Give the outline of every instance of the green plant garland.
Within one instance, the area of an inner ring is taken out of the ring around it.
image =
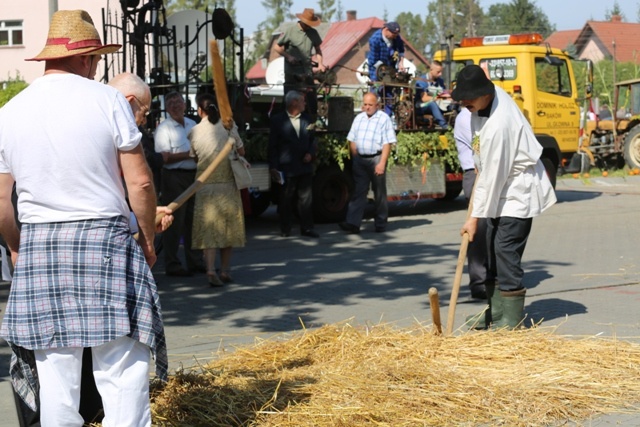
[[[456,171],[460,168],[455,143],[451,131],[443,134],[438,132],[408,131],[402,131],[397,134],[398,143],[394,146],[388,164],[388,168],[398,165],[428,168],[433,160],[437,159],[440,164],[449,166],[452,170]],[[336,164],[343,170],[350,157],[350,153],[346,133],[317,133],[318,140],[317,159],[318,164]],[[253,131],[241,134],[245,147],[245,157],[251,162],[266,162],[269,136],[267,131]]]

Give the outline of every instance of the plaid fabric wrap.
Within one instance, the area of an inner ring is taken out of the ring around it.
[[[15,390],[33,410],[37,407],[38,384],[32,350],[72,347],[94,347],[126,335],[150,347],[153,351],[156,362],[156,375],[166,381],[168,364],[165,338],[157,287],[141,249],[130,233],[127,220],[121,216],[115,218],[44,224],[22,224],[20,253],[0,334],[11,344],[13,355],[10,370]]]

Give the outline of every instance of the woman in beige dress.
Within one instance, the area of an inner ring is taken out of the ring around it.
[[[227,157],[218,166],[195,195],[195,212],[194,212],[192,245],[194,249],[203,249],[209,284],[215,287],[231,282],[230,267],[232,248],[244,246],[246,241],[243,207],[240,192],[236,187],[230,161]],[[197,178],[207,168],[224,147],[230,135],[235,141],[235,148],[240,155],[244,155],[243,143],[235,125],[230,132],[222,126],[213,94],[203,94],[197,98],[198,114],[203,120],[188,133],[191,144],[191,155],[197,159]],[[220,268],[216,270],[216,252],[220,249]]]

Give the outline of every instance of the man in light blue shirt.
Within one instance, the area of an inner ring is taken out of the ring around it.
[[[347,138],[349,142],[352,161],[352,172],[355,185],[354,192],[349,203],[346,221],[339,224],[340,228],[351,234],[356,234],[360,232],[360,227],[367,202],[367,194],[371,185],[375,199],[375,211],[374,224],[376,232],[385,232],[388,218],[388,209],[386,185],[386,167],[392,144],[397,142],[396,136],[393,125],[389,116],[378,109],[378,100],[374,93],[369,92],[364,95],[362,110],[355,118]]]

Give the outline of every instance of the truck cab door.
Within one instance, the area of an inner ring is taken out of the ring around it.
[[[530,119],[535,134],[546,134],[555,138],[561,151],[567,152],[578,147],[580,111],[577,96],[577,89],[571,73],[571,66],[567,58],[547,54],[535,58],[535,90],[534,95],[535,101]]]

